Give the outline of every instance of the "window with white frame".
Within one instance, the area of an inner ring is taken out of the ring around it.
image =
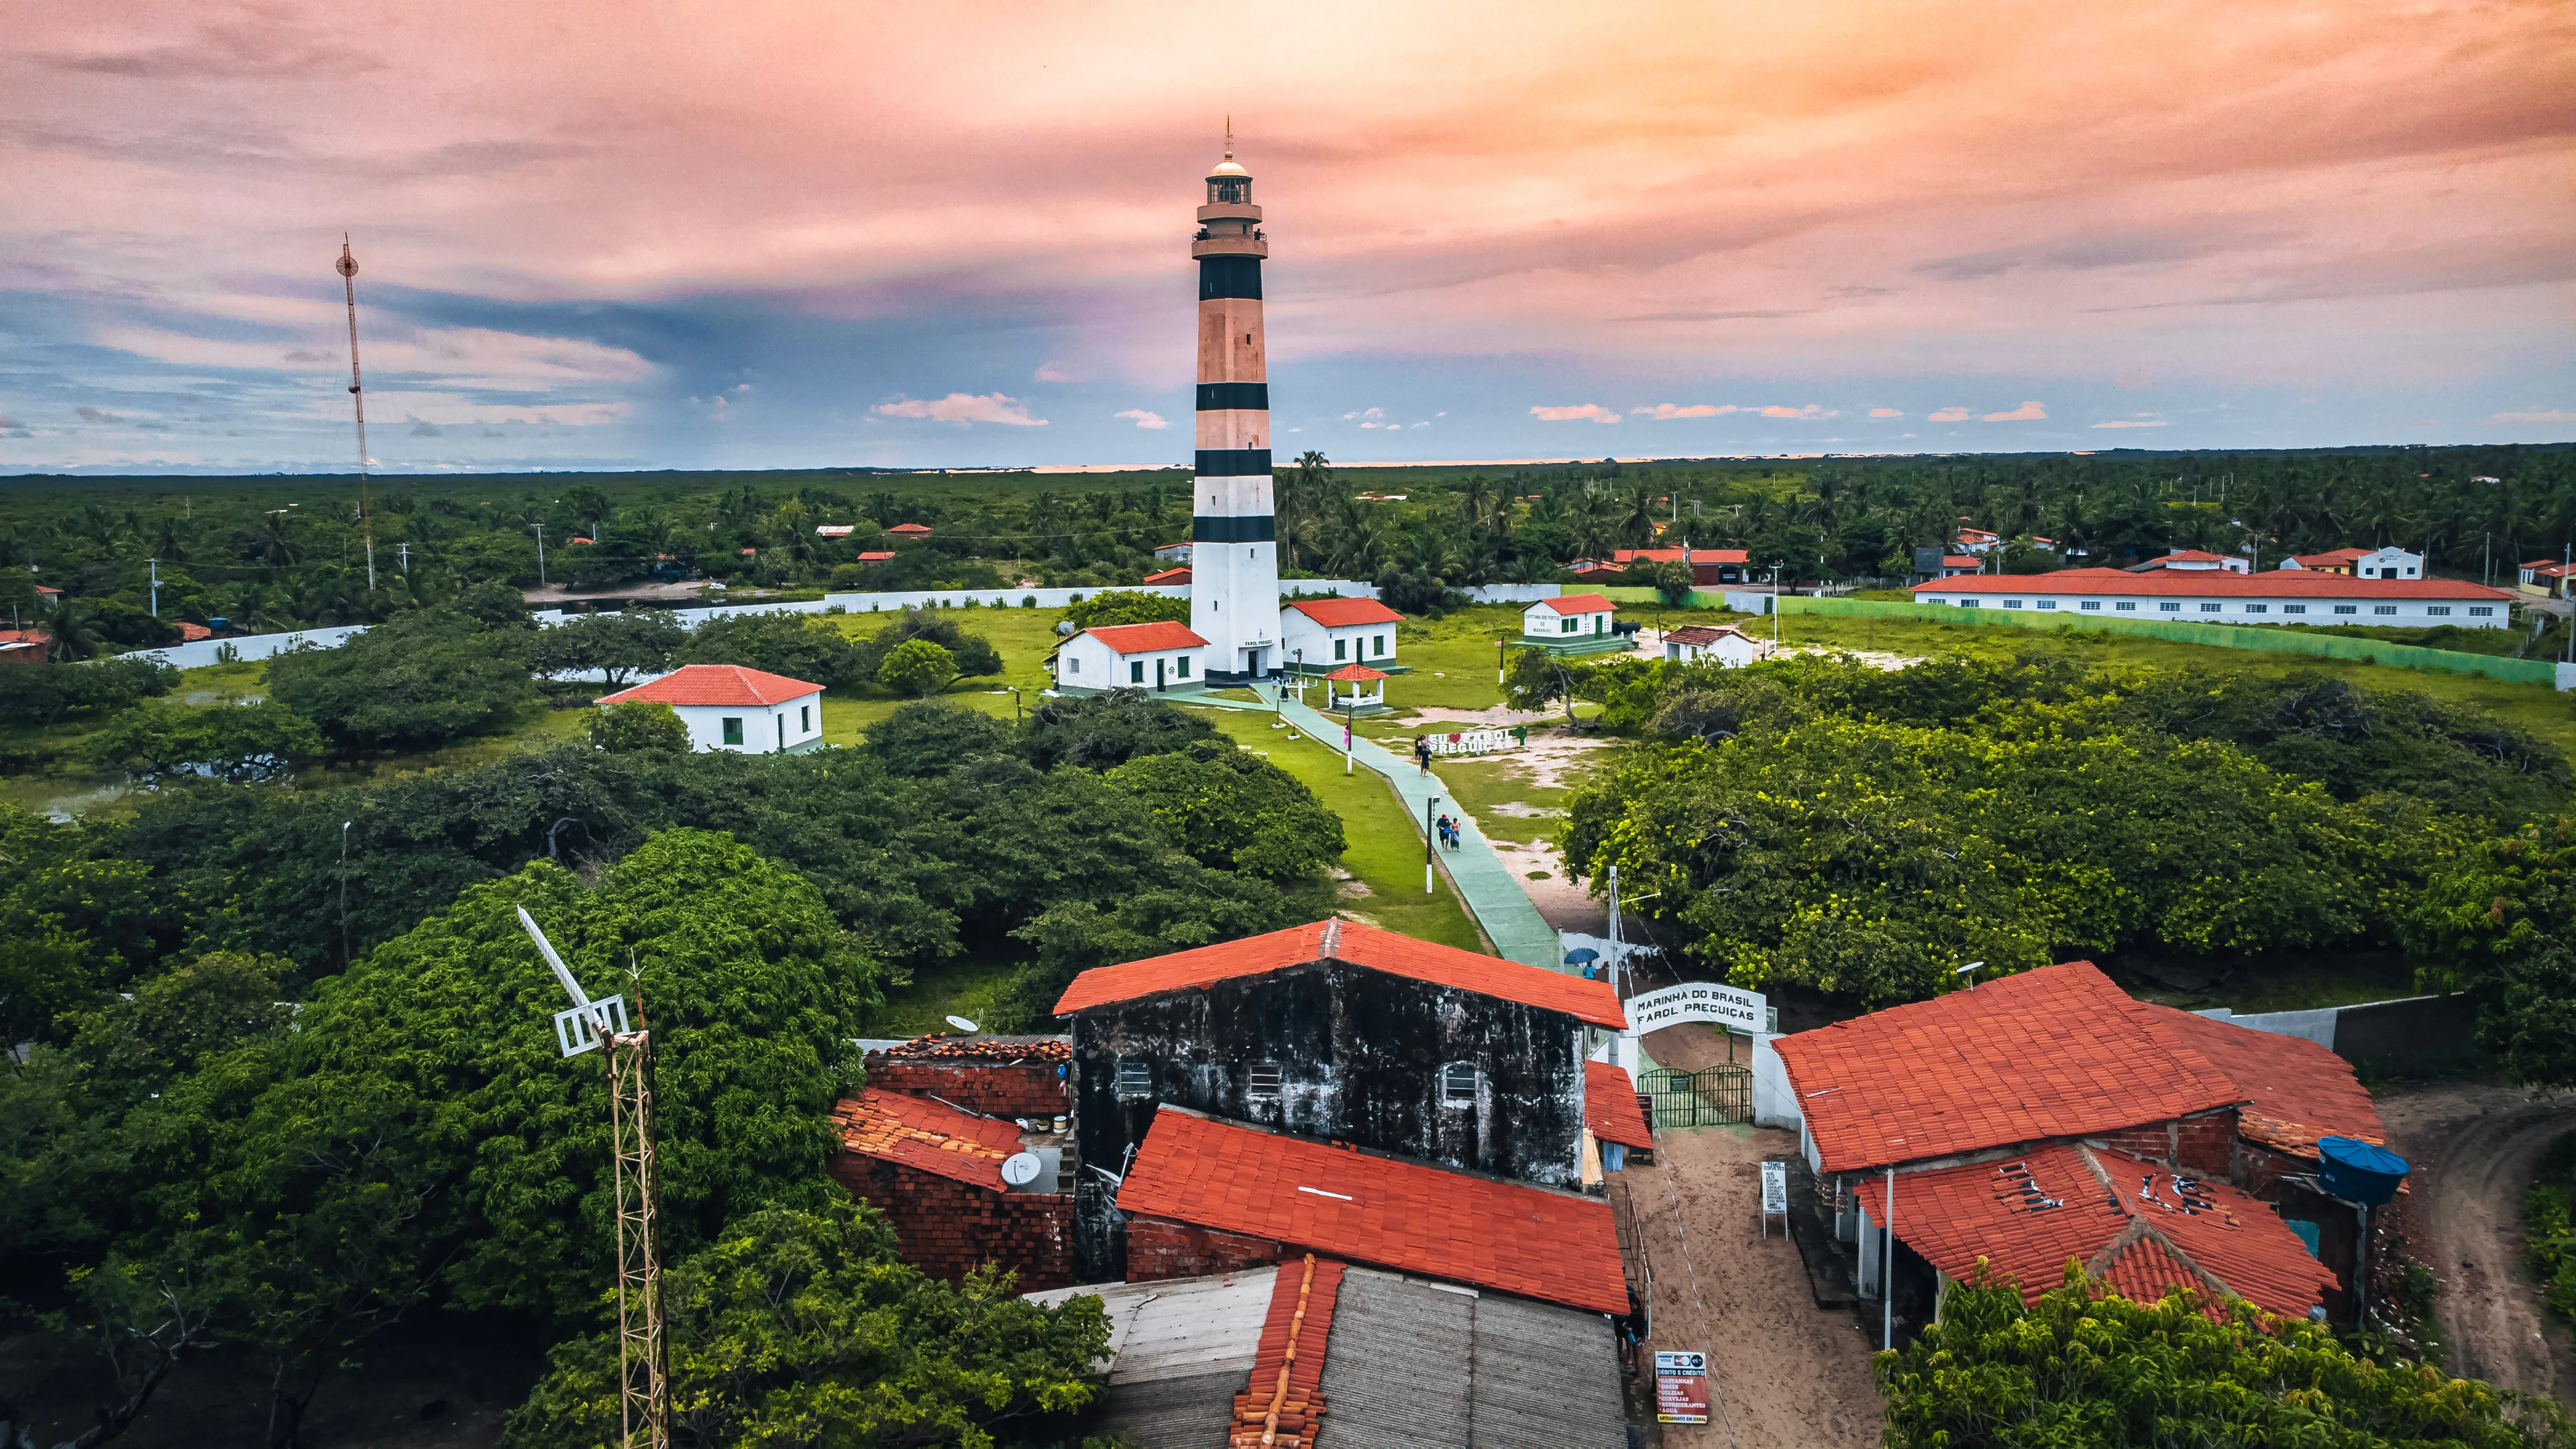
[[[1969,608],[1975,608],[1980,607],[1980,601],[1975,599],[1960,599],[1958,603],[1960,607]]]
[[[1140,660],[1130,660],[1130,667],[1131,683],[1140,684],[1144,682],[1144,663]]]
[[[2135,612],[2138,604],[2132,601],[2117,601],[2114,605],[2115,611],[2126,612]]]
[[[2427,606],[2425,613],[2430,616],[2447,616],[2451,614],[2452,610],[2451,606],[2436,606]]]
[[[2159,610],[2163,612],[2179,612],[2182,606],[2179,601],[2164,601],[2159,603]]]
[[[2251,603],[2243,606],[2245,614],[2263,614],[2268,612],[2268,605],[2259,603]]]
[[[2494,613],[2494,608],[2490,606],[2470,606],[2468,612],[2471,617],[2491,617]]]
[[[1067,656],[1064,662],[1068,673],[1079,673],[1079,657]]]
[[[2016,598],[2008,598],[2003,601],[2003,607],[2007,609],[2019,609],[2023,607],[2023,600]]]
[[[2221,611],[2222,605],[2217,602],[2202,602],[2199,606],[2199,611],[2203,613],[2217,613]]]
[[[2336,615],[2353,615],[2357,613],[2357,606],[2350,604],[2337,604],[2332,606],[2332,612]]]
[[[2382,616],[2392,616],[2399,612],[2396,605],[2373,605],[2373,615]]]
[[[1334,656],[1335,662],[1344,662],[1347,658],[1348,640],[1337,638],[1333,640]]]
[[[1440,1101],[1445,1108],[1471,1107],[1478,1101],[1482,1079],[1482,1072],[1473,1063],[1451,1063],[1443,1066],[1440,1075]]]
[[[1258,1102],[1277,1102],[1282,1096],[1283,1074],[1280,1064],[1268,1062],[1254,1062],[1247,1066],[1246,1085],[1247,1100]]]
[[[1152,1065],[1148,1059],[1134,1056],[1124,1056],[1118,1059],[1117,1074],[1117,1093],[1122,1098],[1144,1098],[1153,1096],[1154,1088]]]
[[[2085,611],[2099,611],[2102,606],[2099,600],[2085,600],[2080,603],[2080,608]]]
[[[2041,610],[2047,610],[2054,611],[2057,607],[2057,601],[2053,599],[2042,599],[2037,601],[2037,608]]]
[[[1386,658],[1387,652],[1386,635],[1372,635],[1372,652],[1375,657]]]
[[[2303,604],[2285,604],[2282,611],[2286,614],[2297,614],[2304,615],[2307,611],[2307,606]]]
[[[1190,661],[1186,655],[1174,657],[1175,678],[1186,679],[1190,676]]]

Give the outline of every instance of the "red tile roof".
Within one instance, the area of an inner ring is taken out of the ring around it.
[[[1307,1254],[1301,1263],[1282,1264],[1274,1277],[1273,1294],[1245,1391],[1234,1398],[1228,1449],[1310,1449],[1327,1407],[1320,1387],[1332,1318],[1345,1264]]]
[[[2242,1101],[2243,1093],[2145,1005],[2127,996],[2090,962],[2075,962],[2004,977],[1964,990],[1775,1040],[1825,1172],[1841,1172],[2168,1120]]]
[[[2315,1159],[2319,1136],[2340,1135],[2384,1145],[2384,1126],[2368,1092],[2361,1086],[2352,1067],[2327,1047],[2306,1039],[2262,1031],[2151,1004],[2146,1009],[2234,1085],[2245,1104],[2239,1108],[2239,1136],[2298,1157]]]
[[[1650,1151],[1656,1146],[1638,1102],[1636,1085],[1624,1069],[1608,1063],[1588,1061],[1584,1064],[1586,1125],[1598,1140]]]
[[[2509,592],[2457,580],[2431,579],[2389,580],[2355,578],[2318,572],[2276,570],[2249,577],[2229,570],[2128,572],[2120,569],[2086,568],[2016,576],[1963,576],[1913,585],[1913,593],[1976,593],[1980,594],[2373,599],[2510,599]]]
[[[841,1128],[844,1149],[895,1162],[997,1192],[1004,1190],[999,1164],[1022,1149],[1015,1125],[955,1109],[932,1099],[865,1088],[858,1097],[841,1099],[830,1115]]]
[[[1293,1248],[1607,1313],[1628,1312],[1628,1295],[1609,1202],[1494,1180],[1229,1124],[1164,1105],[1159,1111],[1116,1196],[1119,1210],[1268,1239]]]
[[[1539,603],[1560,614],[1571,615],[1615,611],[1616,606],[1605,597],[1597,594],[1581,594],[1540,600]]]
[[[1677,547],[1646,549],[1616,549],[1613,558],[1621,564],[1637,561],[1662,562],[1683,560],[1683,549]],[[1693,564],[1748,563],[1748,551],[1741,549],[1694,549],[1689,550],[1688,561]]]
[[[1981,569],[1985,560],[1979,555],[1945,555],[1942,560],[1942,566],[1949,568]]]
[[[1348,598],[1329,599],[1306,599],[1292,601],[1285,606],[1304,614],[1320,625],[1328,628],[1383,623],[1401,623],[1403,615],[1374,599]]]
[[[885,530],[888,534],[912,537],[929,535],[933,531],[930,527],[914,523],[903,523]]]
[[[1209,642],[1178,622],[1159,621],[1147,623],[1095,627],[1084,631],[1120,655],[1203,647]]]
[[[857,562],[866,563],[871,563],[891,560],[897,556],[893,551],[862,551],[856,555]]]
[[[2302,1317],[2334,1279],[2270,1207],[2225,1184],[2181,1175],[2125,1153],[2057,1143],[2015,1158],[1897,1176],[1894,1227],[1897,1237],[1953,1278],[1973,1278],[1979,1258],[2019,1284],[2026,1301],[2058,1285],[2070,1257],[2127,1298],[2151,1303],[2176,1286],[2200,1292],[2213,1310],[2223,1296],[2241,1297],[2272,1314]],[[1883,1212],[1883,1196],[1864,1190],[1862,1202],[1874,1217]]]
[[[1171,585],[1191,582],[1193,574],[1191,566],[1184,565],[1146,575],[1141,582],[1146,585]]]
[[[1383,680],[1389,677],[1385,673],[1364,665],[1351,664],[1325,675],[1325,679],[1331,681],[1357,683]]]
[[[2232,561],[2229,556],[2199,550],[2174,550],[2152,562],[2167,563],[2215,563],[2224,564]]]
[[[2313,555],[2295,556],[2295,561],[2304,568],[2315,568],[2354,564],[2374,551],[2357,548],[2346,548]]]
[[[175,626],[180,633],[182,642],[192,642],[210,637],[213,631],[205,625],[182,620],[177,622]]]
[[[1696,646],[1706,646],[1730,636],[1751,641],[1751,637],[1732,625],[1715,627],[1694,625],[1679,627],[1669,630],[1662,636],[1665,641]]]
[[[654,681],[601,697],[600,704],[637,700],[661,702],[678,707],[750,707],[775,705],[817,693],[823,686],[737,665],[693,664]]]
[[[1616,1030],[1626,1030],[1625,1012],[1611,984],[1427,942],[1361,924],[1334,919],[1132,962],[1093,968],[1080,974],[1055,1005],[1054,1015],[1064,1016],[1101,1006],[1329,960],[1475,994],[1514,1001]]]

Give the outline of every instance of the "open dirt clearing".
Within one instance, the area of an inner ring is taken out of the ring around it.
[[[1884,1409],[1871,1375],[1870,1348],[1852,1314],[1816,1310],[1796,1249],[1776,1223],[1767,1240],[1759,1232],[1757,1163],[1797,1150],[1792,1134],[1767,1129],[1718,1127],[1659,1131],[1656,1167],[1633,1167],[1611,1177],[1622,1213],[1653,1268],[1653,1330],[1645,1350],[1699,1350],[1711,1354],[1712,1423],[1706,1426],[1665,1426],[1665,1444],[1680,1449],[1806,1449],[1812,1446],[1867,1446],[1878,1442]]]
[[[2519,1206],[2541,1152],[2560,1134],[2576,1129],[2576,1097],[2547,1098],[2491,1083],[2450,1082],[2374,1093],[2393,1148],[2410,1162],[2409,1188],[2440,1284],[2438,1313],[2450,1336],[2450,1370],[2528,1393],[2548,1394],[2576,1408],[2576,1362],[2564,1327],[2546,1322],[2540,1298],[2523,1267]]]

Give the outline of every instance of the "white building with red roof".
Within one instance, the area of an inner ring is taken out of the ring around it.
[[[2454,626],[2472,628],[2508,628],[2510,593],[2464,581],[2430,578],[2360,578],[2314,571],[2275,570],[2247,576],[2219,569],[2202,572],[2161,569],[2140,573],[2108,568],[2084,568],[2033,575],[1979,575],[1930,581],[1912,587],[1915,602],[1932,605],[2235,624],[2334,624],[2397,627]]]
[[[2251,562],[2246,558],[2197,550],[2174,550],[2163,556],[2136,565],[2129,571],[2136,572],[2167,570],[2187,572],[2212,572],[2221,571],[2246,574],[2251,573]]]
[[[1050,662],[1057,689],[1099,694],[1121,688],[1144,688],[1163,693],[1178,688],[1198,689],[1204,682],[1209,641],[1182,623],[1162,621],[1148,623],[1095,626],[1066,639]]]
[[[2324,572],[2379,579],[2416,579],[2424,576],[2424,560],[2422,555],[2391,545],[2372,550],[2348,548],[2317,555],[2295,556],[2279,565],[2283,570]]]
[[[668,704],[687,728],[692,752],[803,753],[822,744],[822,686],[737,665],[693,664],[644,684],[601,697],[600,706],[640,700]]]
[[[1539,600],[1524,609],[1522,644],[1543,646],[1560,653],[1583,653],[1632,647],[1627,639],[1614,630],[1616,606],[1602,594],[1586,593]]]
[[[1281,606],[1280,620],[1283,661],[1291,671],[1322,674],[1347,663],[1364,663],[1384,672],[1396,669],[1397,628],[1403,616],[1374,598],[1297,599]]]

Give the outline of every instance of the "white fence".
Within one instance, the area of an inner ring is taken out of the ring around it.
[[[819,600],[678,608],[667,611],[684,629],[721,616],[777,612],[822,613],[837,609],[852,614],[899,611],[907,607],[1058,608],[1111,589],[1180,598],[1189,597],[1189,585],[1112,585],[1078,588],[978,589],[829,593]],[[228,648],[239,661],[262,660],[303,647],[333,648],[367,626],[357,625],[195,641],[136,652],[125,657],[152,658],[184,669],[206,667],[224,662],[218,654]],[[1375,586],[1350,580],[1291,579],[1281,581],[1282,599],[1301,597],[1376,598]],[[1561,595],[1561,585],[1487,585],[1464,591],[1479,603],[1527,603]],[[543,626],[575,617],[561,610],[544,610],[532,615]]]

